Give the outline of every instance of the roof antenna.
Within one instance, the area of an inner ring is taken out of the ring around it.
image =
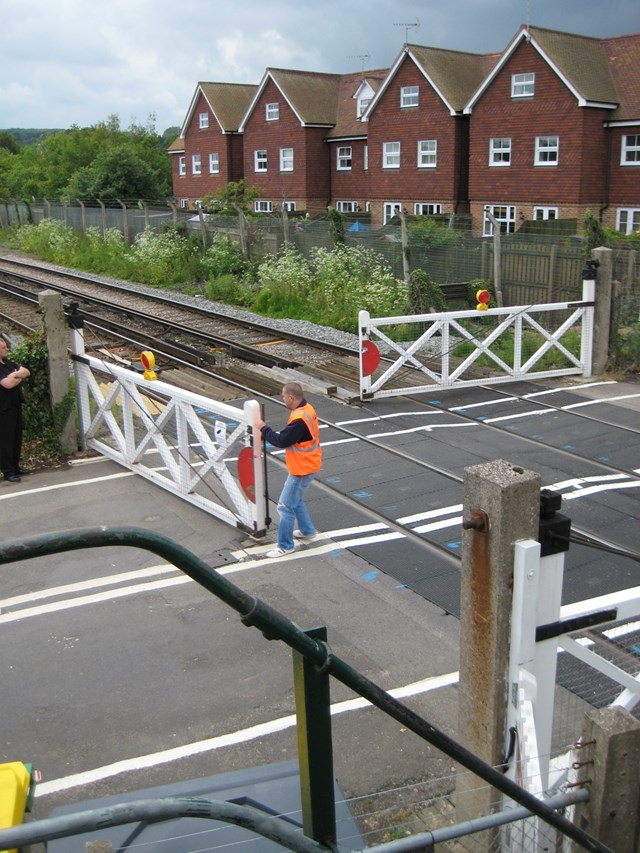
[[[394,23],[394,26],[405,27],[405,43],[408,43],[408,30],[414,28],[419,29],[421,25],[419,20],[416,16],[416,21],[413,23],[409,23],[405,22],[401,23]]]
[[[350,55],[346,57],[350,59],[360,59],[362,64],[362,72],[364,75],[365,67],[365,62],[370,59],[370,54],[366,54],[356,55]]]
[[[529,29],[530,25],[530,0],[525,0],[526,18],[526,26],[527,30]]]

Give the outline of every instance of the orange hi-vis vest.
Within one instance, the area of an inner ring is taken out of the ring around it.
[[[285,453],[286,466],[289,473],[294,476],[305,476],[319,471],[322,463],[322,451],[320,444],[318,419],[315,411],[309,403],[291,411],[289,417],[288,424],[297,419],[303,419],[312,437],[309,441],[297,443],[286,448]]]

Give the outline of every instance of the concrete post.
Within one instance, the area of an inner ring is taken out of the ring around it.
[[[578,750],[580,764],[577,781],[585,783],[590,792],[590,801],[576,805],[575,823],[617,853],[640,853],[640,723],[627,711],[618,707],[591,710],[585,716],[581,741],[583,747]]]
[[[62,295],[54,291],[42,291],[39,295],[40,312],[43,318],[48,351],[49,371],[49,386],[55,424],[58,431],[61,448],[67,454],[74,454],[78,448],[73,413],[73,404],[70,398],[71,393],[69,385],[69,362],[67,354],[68,336],[62,304]],[[56,416],[58,411],[64,419],[60,423]]]
[[[515,541],[538,538],[540,510],[540,476],[502,459],[464,469],[464,508],[461,585],[459,708],[459,740],[477,756],[494,766],[503,762],[507,737],[508,674]],[[456,791],[457,806],[467,819],[489,813],[499,804],[500,794],[466,772],[458,777]]]
[[[612,250],[605,248],[597,248],[592,251],[592,258],[598,262],[596,277],[594,318],[594,329],[592,367],[593,374],[598,375],[605,371],[609,356],[609,344],[612,294],[612,281],[613,267]]]

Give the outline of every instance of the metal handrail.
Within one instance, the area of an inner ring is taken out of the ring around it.
[[[120,546],[139,547],[152,552],[171,563],[239,613],[244,626],[255,626],[268,640],[281,640],[322,671],[328,673],[387,714],[530,812],[594,853],[614,853],[609,848],[578,827],[444,733],[397,700],[376,684],[333,653],[326,642],[315,639],[274,608],[231,583],[194,554],[167,537],[144,529],[120,527],[108,528],[103,527],[63,531],[25,538],[0,545],[0,565],[51,554],[88,548]]]

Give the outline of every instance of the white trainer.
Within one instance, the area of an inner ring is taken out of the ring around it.
[[[302,542],[311,542],[318,537],[318,531],[314,531],[313,533],[309,534],[304,534],[299,530],[295,530],[293,534],[294,538]]]
[[[284,549],[279,546],[267,552],[266,557],[269,558],[279,558],[287,554],[292,553],[295,549],[295,547],[290,549]]]

